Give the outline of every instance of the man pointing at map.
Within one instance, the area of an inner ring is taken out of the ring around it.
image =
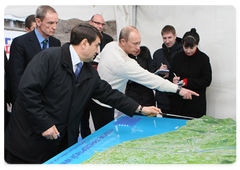
[[[119,38],[119,42],[111,42],[106,45],[102,52],[98,55],[94,61],[99,62],[98,67],[98,72],[101,78],[106,81],[111,85],[113,89],[117,89],[122,92],[128,80],[138,83],[147,87],[151,89],[155,89],[160,91],[176,93],[180,95],[185,99],[192,99],[192,95],[198,96],[198,94],[190,90],[183,88],[147,71],[142,68],[135,60],[130,58],[127,54],[132,54],[136,56],[139,52],[140,48],[141,38],[140,34],[136,28],[131,26],[127,26],[121,30]],[[100,128],[114,119],[114,108],[112,108],[107,105],[102,103],[95,99],[91,107],[92,111],[92,115],[94,124],[96,130]],[[101,112],[98,111],[101,110]]]

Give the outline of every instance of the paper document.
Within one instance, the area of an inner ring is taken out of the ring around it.
[[[157,70],[154,74],[158,75],[159,74],[164,74],[169,73],[169,70]]]

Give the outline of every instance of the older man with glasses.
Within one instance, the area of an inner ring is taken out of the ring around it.
[[[103,28],[105,25],[104,19],[103,19],[102,15],[99,14],[95,14],[95,16],[94,14],[89,22],[89,24],[95,27],[102,33],[103,37],[101,40],[100,48],[99,51],[101,52],[105,45],[110,42],[114,40],[113,39],[110,35],[103,33]]]

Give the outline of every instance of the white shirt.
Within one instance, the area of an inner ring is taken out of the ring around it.
[[[99,62],[97,70],[101,78],[102,79],[106,81],[111,85],[113,89],[117,89],[122,92],[123,92],[124,89],[128,80],[130,80],[145,86],[151,89],[155,89],[164,92],[171,92],[176,93],[177,89],[178,86],[163,78],[159,76],[155,75],[144,69],[133,59],[130,58],[123,50],[118,44],[118,42],[114,41],[116,42],[111,42],[106,45],[103,50],[95,59]],[[103,106],[108,107],[106,106],[108,105],[102,104],[98,101],[94,99],[95,102]]]
[[[74,49],[72,45],[70,45],[69,48],[72,62],[73,70],[74,74],[77,67],[77,64],[80,62],[82,62],[82,64],[85,64],[81,61],[78,55]]]

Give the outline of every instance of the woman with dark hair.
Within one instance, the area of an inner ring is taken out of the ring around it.
[[[142,85],[129,80],[126,87],[126,91],[125,94],[133,99],[143,106],[155,106],[155,102],[153,90],[146,87]],[[140,52],[136,57],[131,54],[128,56],[136,60],[141,67],[147,70],[148,70],[152,60],[150,52],[148,48],[144,46],[141,46],[140,48]],[[141,114],[135,113],[135,115],[139,115]]]
[[[211,84],[212,76],[212,72],[209,57],[198,49],[198,46],[200,38],[195,28],[192,28],[191,31],[185,33],[182,39],[182,42],[184,51],[179,53],[174,57],[169,77],[171,82],[175,83],[180,83],[186,88],[196,92],[201,96],[197,97],[193,96],[192,100],[183,100],[181,96],[173,95],[170,101],[171,113],[177,114],[179,115],[199,118],[206,114],[206,88]]]

